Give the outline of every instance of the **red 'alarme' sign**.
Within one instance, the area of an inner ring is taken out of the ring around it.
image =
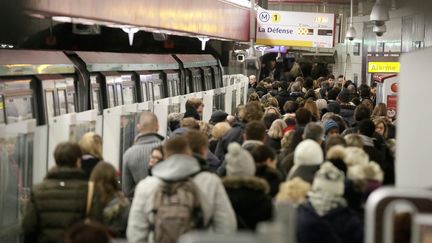
[[[397,96],[395,95],[388,95],[387,98],[387,116],[392,119],[396,117],[397,111]]]

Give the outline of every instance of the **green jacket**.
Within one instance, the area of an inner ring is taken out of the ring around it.
[[[49,171],[42,183],[34,186],[31,195],[30,200],[27,204],[22,226],[26,237],[26,242],[37,242],[41,243],[52,242],[64,242],[64,233],[69,227],[84,219],[85,215],[86,203],[88,184],[85,173],[80,169],[65,167],[55,167]]]

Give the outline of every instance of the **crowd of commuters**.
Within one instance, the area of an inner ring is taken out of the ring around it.
[[[218,233],[230,233],[240,230],[254,231],[259,223],[274,218],[274,202],[289,202],[297,207],[297,238],[299,243],[332,242],[363,242],[363,226],[364,204],[370,193],[382,185],[394,183],[395,122],[387,116],[385,104],[375,104],[375,89],[364,84],[357,87],[350,81],[340,77],[329,76],[316,79],[298,77],[289,81],[276,81],[268,77],[258,82],[252,75],[249,84],[248,103],[238,106],[234,117],[220,110],[213,113],[208,123],[201,120],[204,103],[196,97],[186,102],[186,114],[170,114],[168,120],[169,136],[165,138],[158,134],[160,120],[151,112],[142,112],[138,126],[139,132],[133,145],[124,153],[121,174],[111,164],[103,161],[101,137],[93,133],[86,134],[79,143],[60,143],[54,151],[56,166],[50,170],[42,183],[34,186],[24,215],[23,226],[26,242],[108,242],[110,237],[127,238],[128,242],[175,242],[180,235],[193,229],[209,230]]]

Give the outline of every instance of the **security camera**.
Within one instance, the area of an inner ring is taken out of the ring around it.
[[[375,26],[383,26],[385,23],[385,21],[389,20],[389,11],[387,6],[385,0],[376,0],[376,2],[374,5],[370,15],[370,21],[372,21],[373,22]]]
[[[245,58],[244,54],[239,54],[235,56],[237,57],[236,58],[237,62],[244,62]]]
[[[346,34],[346,38],[351,41],[355,39],[356,35],[356,31],[352,24],[351,24]]]
[[[373,32],[379,37],[383,36],[383,35],[386,31],[386,25],[381,25],[383,26],[374,26],[373,28]]]

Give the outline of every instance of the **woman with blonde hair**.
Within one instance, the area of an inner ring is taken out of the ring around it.
[[[283,137],[284,133],[284,129],[288,126],[287,125],[284,120],[280,119],[275,119],[277,120],[274,120],[269,129],[267,133],[267,134],[269,138],[267,141],[267,144],[271,147],[277,151],[279,151],[281,148],[281,141]]]
[[[79,144],[83,155],[81,159],[81,167],[85,172],[88,178],[89,177],[90,177],[91,172],[98,162],[103,160],[102,151],[102,140],[101,136],[93,132],[88,132],[80,139]]]
[[[213,128],[211,132],[211,138],[209,141],[209,150],[213,153],[215,153],[216,148],[218,141],[219,143],[219,138],[220,138],[227,132],[232,128],[228,122],[218,122]]]
[[[304,108],[305,108],[311,112],[312,114],[312,121],[314,121],[315,122],[320,120],[320,113],[318,109],[317,104],[312,99],[308,99],[304,104]]]
[[[386,104],[382,103],[378,103],[380,104],[377,104],[373,110],[371,117],[373,118],[382,117],[387,117],[387,111]]]
[[[91,198],[90,211],[90,219],[97,221],[107,226],[111,233],[115,236],[124,238],[127,226],[127,223],[130,206],[130,202],[119,189],[119,184],[115,169],[111,164],[101,161],[96,165],[91,174],[89,184],[88,199]]]

